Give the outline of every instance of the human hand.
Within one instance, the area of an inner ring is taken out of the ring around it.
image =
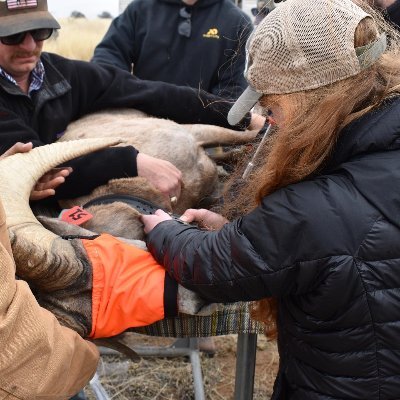
[[[161,222],[172,219],[171,216],[162,210],[158,209],[155,213],[156,214],[146,215],[141,214],[141,220],[144,225],[144,233],[149,234],[154,228],[157,225]]]
[[[176,168],[173,164],[167,161],[160,159],[141,153],[139,153],[137,157],[137,164],[138,176],[144,177],[162,193],[167,197],[169,201],[176,197],[175,202],[179,197],[181,192],[182,178],[182,174],[180,170]]]
[[[229,222],[226,218],[221,215],[206,209],[187,209],[184,213],[179,219],[183,221],[189,223],[193,222],[197,222],[199,228],[210,230],[216,230],[221,229],[223,225]]]
[[[68,167],[64,168],[55,168],[44,175],[37,183],[33,189],[30,196],[30,200],[40,200],[55,194],[55,188],[64,182],[66,177],[72,172],[72,168]],[[24,153],[28,152],[32,150],[33,146],[31,142],[25,143],[18,142],[0,156],[0,159],[19,153]]]
[[[31,192],[30,196],[30,200],[40,200],[55,194],[55,189],[60,185],[65,182],[65,178],[70,175],[72,171],[72,167],[67,167],[63,168],[55,168],[48,172],[40,178]]]
[[[32,148],[33,146],[31,142],[25,143],[17,142],[10,148],[1,155],[0,154],[0,159],[19,153],[24,153],[29,152]]]

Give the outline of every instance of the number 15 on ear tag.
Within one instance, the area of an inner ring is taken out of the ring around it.
[[[75,225],[80,225],[89,220],[94,216],[88,212],[81,207],[77,206],[76,206],[70,209],[66,209],[62,211],[59,218],[63,221]]]

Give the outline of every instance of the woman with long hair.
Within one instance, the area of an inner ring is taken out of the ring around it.
[[[289,0],[271,12],[260,24],[249,40],[246,74],[249,86],[232,108],[229,118],[234,123],[257,103],[276,125],[258,154],[255,166],[247,180],[234,185],[225,204],[227,211],[224,216],[205,210],[187,210],[179,222],[160,211],[151,216],[143,216],[149,249],[156,258],[178,282],[213,302],[259,301],[255,313],[265,322],[267,335],[278,338],[280,365],[272,399],[310,400],[317,399],[400,399],[400,195],[400,40],[397,32],[364,2],[347,0]],[[197,226],[186,224],[197,221]],[[232,219],[239,212],[241,217]]]

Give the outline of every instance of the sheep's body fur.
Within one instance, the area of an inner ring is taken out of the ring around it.
[[[151,156],[169,161],[177,167],[183,174],[183,185],[181,195],[177,203],[173,208],[173,212],[180,213],[189,208],[198,206],[201,200],[214,195],[218,187],[218,173],[217,166],[205,152],[204,147],[209,147],[215,145],[230,145],[247,143],[254,138],[255,132],[239,132],[211,125],[181,125],[169,120],[150,117],[145,114],[135,110],[110,110],[96,113],[86,116],[70,124],[60,141],[98,137],[121,137],[124,141],[124,145],[132,145],[140,151]],[[168,209],[172,205],[166,204],[162,196],[158,195],[152,186],[136,180],[138,178],[128,178],[118,189],[112,188],[111,192],[128,193],[144,198]],[[98,189],[98,194],[109,192],[110,188]],[[70,202],[63,205],[70,205],[75,202]]]

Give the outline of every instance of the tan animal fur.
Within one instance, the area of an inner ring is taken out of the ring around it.
[[[103,137],[119,137],[124,139],[123,145],[132,145],[140,151],[151,156],[169,161],[182,171],[183,177],[183,185],[182,192],[177,204],[173,206],[173,211],[178,214],[189,208],[198,206],[200,201],[214,194],[218,186],[218,173],[216,165],[205,152],[204,148],[219,145],[229,146],[247,143],[254,139],[256,132],[252,131],[241,132],[210,125],[181,125],[169,120],[150,117],[140,111],[124,109],[125,110],[112,110],[95,113],[84,117],[70,124],[60,141],[86,138]],[[119,193],[132,194],[154,202],[167,209],[171,207],[161,196],[157,195],[154,187],[143,182],[135,182],[138,178],[128,178],[122,185],[100,189],[96,196],[100,192],[114,193],[114,189]],[[84,200],[80,199],[63,203],[65,207],[88,201],[88,196]]]

